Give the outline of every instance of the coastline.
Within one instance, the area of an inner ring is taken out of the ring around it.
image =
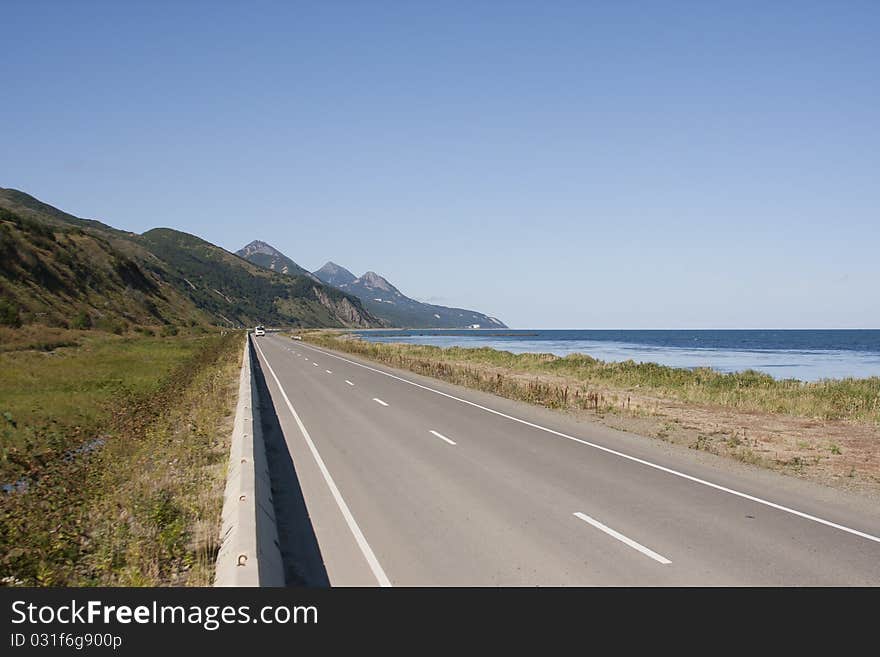
[[[687,370],[648,363],[606,363],[584,355],[518,354],[487,348],[438,347],[403,343],[383,343],[361,340],[355,332],[325,330],[299,333],[309,342],[445,381],[567,413],[620,430],[706,452],[838,488],[875,495],[880,494],[880,378],[835,380],[810,383],[777,380],[756,372],[725,374],[706,369]]]
[[[687,329],[665,330],[626,329],[520,329],[503,331],[491,329],[392,329],[381,331],[358,332],[366,341],[417,344],[441,347],[489,348],[516,353],[548,353],[558,356],[588,355],[598,360],[618,363],[630,361],[687,369],[709,368],[724,373],[736,373],[754,370],[780,380],[794,379],[807,382],[816,382],[826,379],[868,378],[880,375],[880,329],[852,329],[838,330],[816,329],[779,330],[771,329]]]

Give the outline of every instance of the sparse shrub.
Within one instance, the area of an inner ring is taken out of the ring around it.
[[[41,322],[47,326],[56,328],[69,329],[69,323],[66,318],[60,314],[53,312],[46,314],[37,314]]]
[[[121,320],[120,320],[107,317],[98,319],[94,323],[94,327],[99,330],[118,335],[121,335],[127,331],[128,327],[127,323]]]
[[[18,306],[9,300],[4,299],[0,299],[0,325],[9,326],[15,328],[20,327],[22,323]]]
[[[83,330],[87,330],[91,329],[93,325],[92,320],[89,314],[85,309],[81,309],[70,322],[70,326],[72,329]]]
[[[176,336],[178,333],[178,328],[172,325],[164,325],[161,330],[161,336],[164,337]]]
[[[149,548],[158,551],[157,558],[162,561],[177,559],[183,556],[186,550],[186,539],[187,519],[172,491],[168,490],[160,490],[149,498],[135,505],[135,517],[142,525],[148,540],[154,544]]]

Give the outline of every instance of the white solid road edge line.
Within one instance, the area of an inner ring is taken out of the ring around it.
[[[787,513],[875,542],[880,544],[880,537],[845,526],[760,498],[642,459],[637,457],[530,422],[432,388],[357,362],[309,345],[303,346],[323,354],[437,394],[522,424],[599,450],[693,482]]]
[[[429,433],[445,441],[451,445],[455,446],[457,443],[451,440],[445,436],[434,430],[430,430]]]
[[[390,587],[391,583],[362,532],[340,492],[310,436],[282,386],[277,376],[259,346],[254,342],[269,371],[276,383],[310,450],[330,490],[332,495],[369,566],[381,587]]]
[[[378,398],[373,398],[373,400],[381,405],[386,407],[390,405],[389,404],[382,400]]]
[[[660,563],[667,566],[671,561],[665,557],[638,543],[585,514],[576,511],[573,515],[620,541]]]

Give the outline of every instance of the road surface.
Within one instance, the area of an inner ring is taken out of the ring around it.
[[[330,585],[439,585],[518,586],[549,585],[880,585],[880,512],[870,501],[773,473],[734,464],[548,411],[404,372],[279,336],[268,335],[255,340],[259,360],[296,472]]]

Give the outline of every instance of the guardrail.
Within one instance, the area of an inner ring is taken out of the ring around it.
[[[247,334],[240,377],[239,395],[234,424],[222,514],[221,543],[216,562],[214,586],[285,586],[285,580],[277,533],[277,527],[271,493],[271,485],[260,421],[258,393],[252,369],[254,355],[250,336]]]

